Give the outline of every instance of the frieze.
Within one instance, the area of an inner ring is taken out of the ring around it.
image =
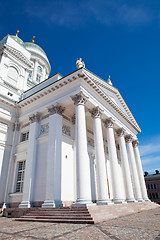
[[[87,138],[88,145],[94,147],[94,140],[92,138],[88,137]]]
[[[68,125],[63,125],[62,128],[62,133],[66,135],[71,136],[71,127],[67,126]]]
[[[49,123],[45,124],[40,126],[40,135],[48,134],[49,130]]]

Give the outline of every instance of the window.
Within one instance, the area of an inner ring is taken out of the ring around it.
[[[13,94],[9,92],[8,93],[9,96],[13,96]]]
[[[18,77],[18,72],[16,68],[14,67],[9,67],[7,77],[8,82],[12,85],[15,86],[17,85]]]
[[[39,83],[41,79],[41,76],[38,74],[37,73],[36,80],[38,83]]]
[[[26,133],[21,133],[21,142],[23,142],[27,140],[28,140],[29,136],[29,132],[24,132]]]
[[[29,71],[28,78],[28,80],[32,79],[32,71]]]
[[[18,164],[17,180],[16,185],[16,192],[23,192],[23,185],[24,179],[25,165],[25,161],[19,161]]]
[[[42,71],[42,70],[41,66],[38,66],[37,68],[41,73]]]

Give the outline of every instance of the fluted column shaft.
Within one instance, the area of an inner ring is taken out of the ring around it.
[[[113,196],[113,201],[116,203],[121,203],[123,202],[122,198],[121,189],[119,178],[118,161],[116,149],[114,133],[113,129],[113,125],[114,123],[112,119],[106,119],[104,123],[105,123],[106,131],[107,135],[108,147],[109,156],[111,171],[112,180]]]
[[[62,113],[64,112],[64,108],[59,105],[60,104],[56,104],[49,108],[48,109],[49,113],[50,113],[49,120],[49,124],[48,145],[47,159],[46,184],[46,189],[45,200],[42,206],[44,208],[56,207],[60,207],[63,206],[61,199],[61,174],[62,148]]]
[[[96,166],[97,176],[98,194],[98,203],[107,203],[109,202],[108,191],[107,178],[105,162],[104,147],[102,131],[101,118],[100,120],[101,112],[101,111],[98,106],[90,111],[92,116],[94,120],[94,137],[96,156]]]
[[[24,181],[23,194],[23,198],[21,204],[18,206],[21,208],[29,208],[31,207],[31,203],[33,200],[33,195],[34,179],[35,173],[36,159],[37,143],[36,139],[38,136],[38,129],[40,117],[39,113],[36,113],[29,117],[30,123],[31,123],[30,126],[28,144],[27,156],[26,163],[25,174]]]
[[[91,203],[91,192],[90,173],[90,166],[88,153],[87,146],[86,124],[85,115],[85,108],[84,104],[86,103],[87,99],[87,97],[82,93],[84,92],[81,92],[72,97],[72,99],[76,106],[76,125],[75,123],[76,131],[76,165],[77,185],[77,199],[76,203],[79,204],[87,204]]]
[[[133,202],[135,201],[134,197],[132,184],[131,179],[130,171],[129,166],[127,152],[125,142],[124,136],[124,132],[123,128],[119,129],[118,128],[117,132],[119,143],[120,149],[120,153],[121,157],[122,167],[124,178],[125,183],[126,197],[127,202]]]
[[[147,193],[146,186],[143,174],[142,164],[141,162],[138,146],[138,141],[136,140],[137,141],[133,141],[133,146],[135,157],[136,162],[137,166],[138,175],[141,189],[141,192],[143,200],[148,201],[149,201]]]
[[[137,170],[136,165],[133,149],[132,142],[132,137],[129,135],[125,137],[127,144],[128,153],[130,164],[132,176],[133,186],[134,184],[135,199],[138,201],[142,201],[141,191],[139,182]]]

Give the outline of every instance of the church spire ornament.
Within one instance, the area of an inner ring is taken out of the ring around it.
[[[31,43],[35,43],[34,38],[35,40],[35,36],[33,36],[31,42]]]
[[[19,30],[18,29],[15,35],[17,38],[18,36]]]
[[[112,81],[111,83],[110,74],[107,81],[108,85],[109,83],[112,87]]]

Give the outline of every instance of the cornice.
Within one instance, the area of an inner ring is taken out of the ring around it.
[[[113,102],[99,86],[95,81],[88,76],[87,76],[83,70],[84,69],[79,69],[79,71],[75,72],[74,71],[74,75],[69,75],[49,85],[37,92],[18,103],[18,104],[20,108],[25,106],[53,92],[60,88],[61,88],[74,81],[80,78],[81,78],[86,82],[110,105],[111,109],[112,108],[126,120],[136,131],[140,132],[141,130],[136,122],[137,121],[129,117]],[[113,90],[112,88],[112,91],[115,91],[115,89]]]
[[[15,102],[16,104],[16,102],[11,100],[8,98],[0,94],[0,102],[1,102],[15,108],[16,106]]]
[[[32,63],[19,51],[7,45],[5,45],[3,46],[4,52],[7,51],[15,56],[19,59],[24,63],[30,67],[32,67]]]

